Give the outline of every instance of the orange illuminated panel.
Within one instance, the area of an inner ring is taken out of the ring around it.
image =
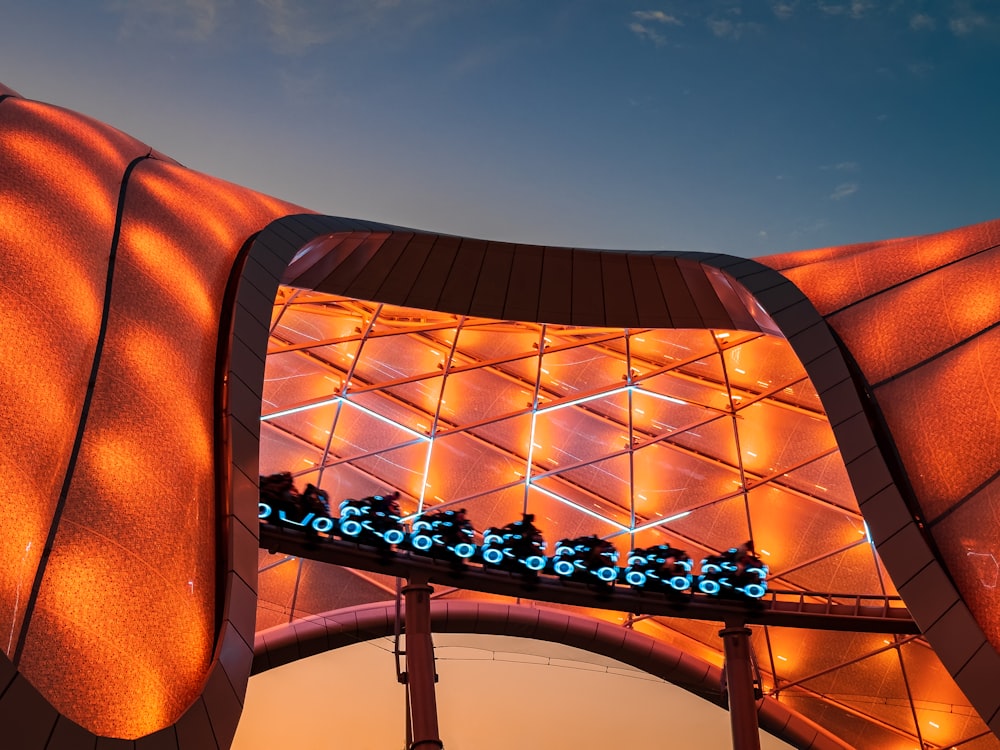
[[[806,295],[821,314],[828,314],[847,305],[976,253],[980,249],[1000,243],[1000,220],[933,235],[818,251],[758,259],[764,264],[778,269]]]
[[[236,253],[251,233],[289,210],[289,206],[164,162],[142,161],[129,181],[114,277],[113,295],[104,349],[79,458],[22,657],[22,671],[62,713],[96,734],[127,739],[149,734],[177,720],[202,690],[215,641],[218,501],[215,494],[214,389],[221,303]]]
[[[0,650],[12,657],[22,625],[22,619],[66,469],[82,407],[99,327],[116,204],[122,174],[130,159],[149,150],[137,141],[103,125],[52,107],[11,97],[0,106],[0,151],[4,156],[0,211],[0,265],[4,270],[0,291],[4,304],[5,323],[0,329],[0,351],[5,352],[0,377],[0,432],[3,436],[3,450],[0,454],[0,493],[6,499],[0,509]]]
[[[993,396],[996,383],[1000,381],[1000,362],[995,355],[1000,342],[1000,331],[995,329],[878,388],[876,394],[915,493],[922,505],[926,518],[931,521],[993,476],[996,467],[1000,465],[1000,408]]]
[[[951,346],[987,328],[1000,319],[1000,297],[996,293],[996,279],[1000,274],[1000,253],[990,252],[974,256],[912,280],[833,316],[830,321],[871,382],[875,383],[928,359]],[[914,311],[920,311],[920,328],[914,326]]]

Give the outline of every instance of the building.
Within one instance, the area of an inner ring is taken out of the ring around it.
[[[859,747],[997,746],[1000,698],[992,683],[1000,663],[1000,624],[995,597],[998,516],[990,494],[1000,466],[994,349],[1000,304],[994,289],[1000,221],[919,237],[752,260],[721,255],[646,254],[508,245],[324,216],[193,171],[108,126],[0,88],[0,250],[5,268],[0,473],[8,501],[0,512],[0,610],[9,640],[0,663],[0,726],[24,748],[227,747],[235,731],[254,652],[255,630],[298,615],[287,596],[324,607],[322,575],[289,587],[275,568],[258,579],[257,475],[290,467],[342,497],[388,486],[401,491],[407,511],[461,502],[482,528],[525,506],[550,520],[553,538],[595,531],[625,550],[665,536],[700,550],[718,550],[749,537],[769,553],[774,587],[903,599],[926,640],[858,641],[809,630],[755,635],[765,683],[795,742],[843,740]],[[652,620],[631,629],[686,653],[717,679],[716,625]],[[785,667],[772,641],[802,657]],[[385,598],[375,584],[356,603]],[[258,659],[273,658],[264,637]]]

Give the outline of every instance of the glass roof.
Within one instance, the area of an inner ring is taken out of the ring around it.
[[[549,542],[596,532],[624,551],[669,542],[696,558],[750,541],[771,570],[770,589],[886,596],[896,593],[869,538],[833,435],[815,390],[784,338],[740,331],[588,328],[466,317],[366,302],[282,287],[274,307],[265,376],[261,423],[261,474],[292,471],[298,485],[317,484],[335,500],[398,491],[403,512],[409,517],[441,507],[464,508],[477,529],[502,525],[529,511]],[[766,690],[859,748],[955,747],[977,736],[974,747],[999,747],[923,640],[754,626],[754,644]],[[375,574],[346,571],[306,560],[278,560],[262,552],[258,629],[337,607],[389,598],[395,583]],[[721,665],[719,624],[650,617],[631,625]],[[436,597],[484,596],[443,588]],[[620,613],[594,611],[595,616],[619,621]]]

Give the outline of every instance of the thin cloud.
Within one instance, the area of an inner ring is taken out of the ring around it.
[[[654,29],[638,22],[632,22],[628,27],[637,37],[653,42],[656,46],[661,46],[666,43],[665,37]]]
[[[773,0],[771,4],[771,10],[776,17],[782,20],[786,20],[792,17],[795,11],[798,0]]]
[[[859,184],[855,182],[846,182],[838,185],[829,197],[833,200],[841,200],[850,196],[857,192],[859,189]]]
[[[919,13],[911,17],[909,24],[910,29],[914,31],[921,31],[926,30],[930,31],[936,29],[936,22],[930,15]]]
[[[846,15],[854,19],[862,19],[873,6],[871,0],[853,0],[848,3],[834,3],[818,0],[817,6],[821,11],[827,15],[834,16]]]
[[[656,22],[664,24],[682,26],[684,25],[682,21],[676,17],[665,13],[662,11],[634,11],[631,15],[640,21]]]
[[[977,29],[986,26],[987,22],[984,16],[972,13],[968,13],[963,15],[951,18],[948,23],[949,28],[954,35],[959,36],[965,36],[971,34]]]
[[[821,169],[827,171],[855,172],[859,170],[860,166],[857,162],[851,161],[844,161],[833,164],[821,166]]]
[[[212,37],[220,24],[220,16],[223,9],[232,4],[227,0],[186,0],[180,3],[173,0],[111,0],[107,5],[109,10],[121,14],[120,34],[125,38],[137,33],[164,32],[195,41],[205,41]]]
[[[307,0],[257,0],[257,6],[263,10],[266,31],[269,35],[271,46],[279,53],[293,55],[308,52],[310,48],[338,39],[357,37],[376,32],[384,39],[387,34],[403,35],[458,6],[445,0],[340,0],[336,2],[318,3]]]
[[[758,32],[762,30],[762,25],[753,22],[733,21],[727,18],[711,18],[706,21],[707,26],[713,35],[719,38],[737,40],[749,32]]]

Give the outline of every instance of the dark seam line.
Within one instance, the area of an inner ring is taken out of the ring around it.
[[[10,94],[3,94],[1,95],[0,96],[0,104],[4,101],[9,98],[17,98]]]
[[[957,259],[953,260],[909,278],[889,286],[823,315],[824,318],[830,318],[844,311],[868,301],[888,292],[903,286],[911,282],[962,262],[976,257],[984,253],[1000,248],[1000,245],[993,245]]]
[[[873,392],[879,388],[907,375],[921,368],[925,365],[937,359],[942,357],[999,327],[1000,327],[1000,320],[978,331],[907,368],[878,382],[871,386]]]
[[[12,660],[13,666],[17,667],[21,658],[34,609],[62,515],[64,510],[82,444],[100,365],[109,320],[114,272],[123,216],[127,185],[132,172],[139,163],[152,157],[150,152],[132,160],[125,169],[119,193],[115,225],[109,255],[101,322],[93,358],[91,371],[74,441],[60,493],[49,529],[22,620],[22,624]]]
[[[976,496],[989,485],[995,481],[1000,477],[1000,471],[995,472],[966,495],[958,500],[952,505],[938,515],[932,520],[927,521],[928,526],[932,528],[950,516],[950,515]]]

